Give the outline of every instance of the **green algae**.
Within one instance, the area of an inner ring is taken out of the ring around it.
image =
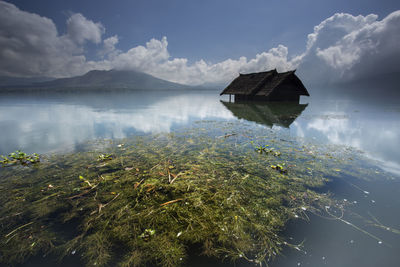
[[[289,220],[300,218],[308,220],[307,213],[326,214],[326,207],[342,209],[348,204],[316,189],[323,186],[330,178],[344,174],[372,179],[376,169],[359,166],[351,159],[356,157],[354,152],[344,148],[336,149],[305,145],[261,129],[257,130],[244,126],[240,128],[235,125],[235,134],[231,132],[233,125],[209,121],[182,133],[138,136],[116,142],[111,140],[96,141],[85,151],[77,153],[44,157],[41,163],[35,168],[19,166],[2,170],[0,192],[1,253],[0,262],[10,264],[26,261],[30,256],[53,253],[61,258],[75,253],[81,256],[88,266],[142,266],[148,264],[164,266],[178,266],[184,264],[189,248],[201,244],[204,255],[234,261],[241,258],[259,264],[272,260],[286,246],[299,247],[283,239],[280,234]],[[261,152],[254,148],[254,143],[260,148]]]

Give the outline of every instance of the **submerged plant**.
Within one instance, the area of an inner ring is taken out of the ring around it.
[[[283,239],[280,234],[288,220],[299,218],[307,219],[306,212],[322,213],[326,206],[343,207],[345,203],[339,203],[330,196],[313,189],[324,185],[326,178],[338,164],[322,156],[317,160],[308,151],[281,146],[281,163],[276,164],[276,155],[256,153],[247,137],[238,135],[228,138],[214,138],[221,133],[211,133],[199,128],[180,134],[139,136],[124,140],[124,150],[111,144],[100,146],[104,151],[86,152],[51,157],[35,169],[4,169],[0,176],[3,184],[0,188],[1,218],[0,262],[7,264],[26,261],[31,255],[54,253],[63,257],[73,254],[80,255],[87,265],[138,266],[153,264],[164,266],[178,266],[185,262],[189,248],[200,244],[205,255],[222,259],[244,259],[257,264],[273,259],[286,246],[299,247]],[[97,154],[114,155],[101,165],[97,163]],[[341,168],[346,169],[345,163],[340,162]]]

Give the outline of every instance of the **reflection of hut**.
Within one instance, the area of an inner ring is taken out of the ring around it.
[[[288,128],[294,121],[302,112],[309,104],[305,104],[291,103],[289,102],[285,103],[248,103],[250,102],[244,103],[235,103],[220,101],[224,106],[233,113],[233,115],[239,119],[243,119],[272,127],[274,125],[276,125]]]
[[[241,74],[224,89],[220,95],[227,94],[235,96],[235,101],[255,100],[258,101],[294,101],[299,102],[300,95],[310,96],[308,92],[298,77],[294,73],[296,71],[291,71],[282,73],[278,73],[275,68],[274,70],[263,72],[247,74]]]

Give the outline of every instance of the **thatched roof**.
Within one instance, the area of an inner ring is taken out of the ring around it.
[[[265,81],[274,76],[278,72],[275,70],[271,70],[271,71],[255,73],[247,74],[241,74],[226,87],[221,94],[242,94],[249,95],[253,93],[256,89],[263,85]]]
[[[295,70],[282,73],[278,73],[275,69],[270,71],[264,72],[245,74],[241,74],[234,80],[224,89],[220,95],[227,94],[250,95],[267,96],[284,84],[289,83],[297,87],[295,93],[301,95],[305,95],[309,96],[308,92],[298,77],[294,74]]]

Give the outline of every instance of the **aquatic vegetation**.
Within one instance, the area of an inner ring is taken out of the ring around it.
[[[271,168],[276,170],[280,172],[281,173],[287,173],[287,168],[286,170],[283,166],[286,164],[284,162],[281,166],[281,164],[273,165],[271,165]]]
[[[113,158],[112,154],[100,154],[98,157],[98,161],[104,161],[111,160]]]
[[[144,240],[148,240],[150,238],[155,234],[155,230],[151,229],[145,229],[144,231],[139,237],[143,238]]]
[[[316,189],[324,186],[330,176],[340,174],[331,170],[341,167],[342,172],[353,173],[363,171],[347,164],[342,152],[339,157],[313,147],[278,142],[271,134],[264,136],[247,128],[228,138],[219,138],[231,125],[226,124],[219,128],[209,121],[210,129],[199,122],[198,127],[181,133],[139,136],[123,140],[123,149],[109,141],[97,142],[86,152],[50,156],[36,168],[6,168],[0,174],[0,202],[2,206],[0,213],[1,230],[0,251],[0,262],[7,264],[23,262],[33,255],[46,255],[50,253],[64,257],[73,254],[80,255],[88,266],[142,266],[148,264],[164,266],[179,266],[185,262],[188,249],[194,245],[201,245],[204,255],[231,260],[243,259],[259,264],[272,260],[286,246],[298,248],[299,244],[292,244],[280,235],[288,220],[299,218],[308,219],[306,212],[326,214],[325,206],[341,209],[348,204]],[[278,158],[274,153],[257,153],[250,140],[255,140],[259,143],[274,143],[274,147],[281,152]],[[99,163],[99,153],[106,158]]]
[[[255,150],[256,151],[261,154],[271,154],[277,157],[278,156],[282,155],[281,154],[279,151],[275,151],[274,148],[269,148],[269,145],[260,145],[256,146],[254,145],[254,141],[249,142],[254,146]]]
[[[2,159],[0,162],[1,163],[3,167],[8,166],[17,165],[15,164],[25,165],[32,164],[40,162],[40,158],[38,154],[36,153],[29,155],[19,150],[18,150],[14,152],[13,152],[8,155],[8,157],[1,155],[0,156]]]

